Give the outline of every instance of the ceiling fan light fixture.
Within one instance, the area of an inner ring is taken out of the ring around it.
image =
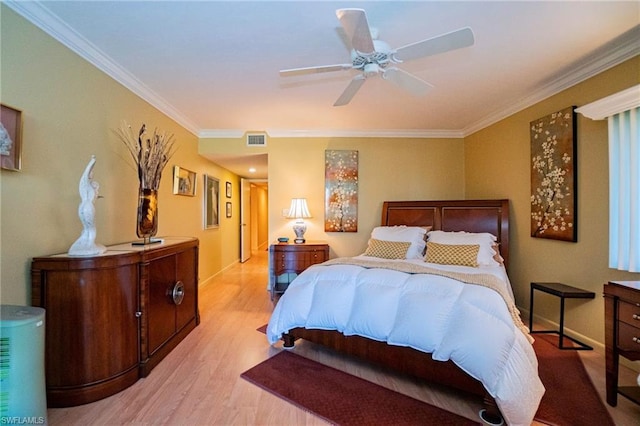
[[[364,69],[363,70],[365,77],[369,77],[373,75],[378,74],[381,70],[379,65],[376,63],[368,63],[364,65]]]

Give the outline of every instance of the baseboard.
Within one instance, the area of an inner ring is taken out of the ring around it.
[[[214,278],[236,265],[240,262],[238,258],[236,260],[224,268],[212,275],[206,279],[199,282],[199,287],[204,287],[210,283]]]

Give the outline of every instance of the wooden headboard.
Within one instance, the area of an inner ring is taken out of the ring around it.
[[[412,226],[431,226],[433,230],[479,232],[487,232],[496,236],[500,246],[500,252],[504,260],[504,266],[508,267],[509,251],[509,200],[504,199],[500,200],[454,200],[432,201],[387,201],[383,203],[381,226],[403,225]]]

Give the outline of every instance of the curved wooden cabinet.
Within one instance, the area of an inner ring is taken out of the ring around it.
[[[199,323],[197,274],[198,266],[198,240],[194,238],[165,238],[163,243],[146,246],[133,246],[129,243],[108,247],[108,251],[102,255],[89,257],[72,257],[65,254],[35,258],[32,262],[32,304],[46,309],[46,376],[48,405],[52,407],[74,406],[95,401],[119,392],[144,377]]]

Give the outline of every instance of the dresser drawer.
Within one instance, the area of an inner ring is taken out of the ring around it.
[[[631,325],[635,327],[640,327],[640,304],[635,304],[620,300],[618,307],[619,310],[618,315],[619,320]]]
[[[625,323],[620,321],[618,324],[618,339],[617,346],[620,350],[632,352],[636,352],[640,353],[640,328],[631,326]]]

